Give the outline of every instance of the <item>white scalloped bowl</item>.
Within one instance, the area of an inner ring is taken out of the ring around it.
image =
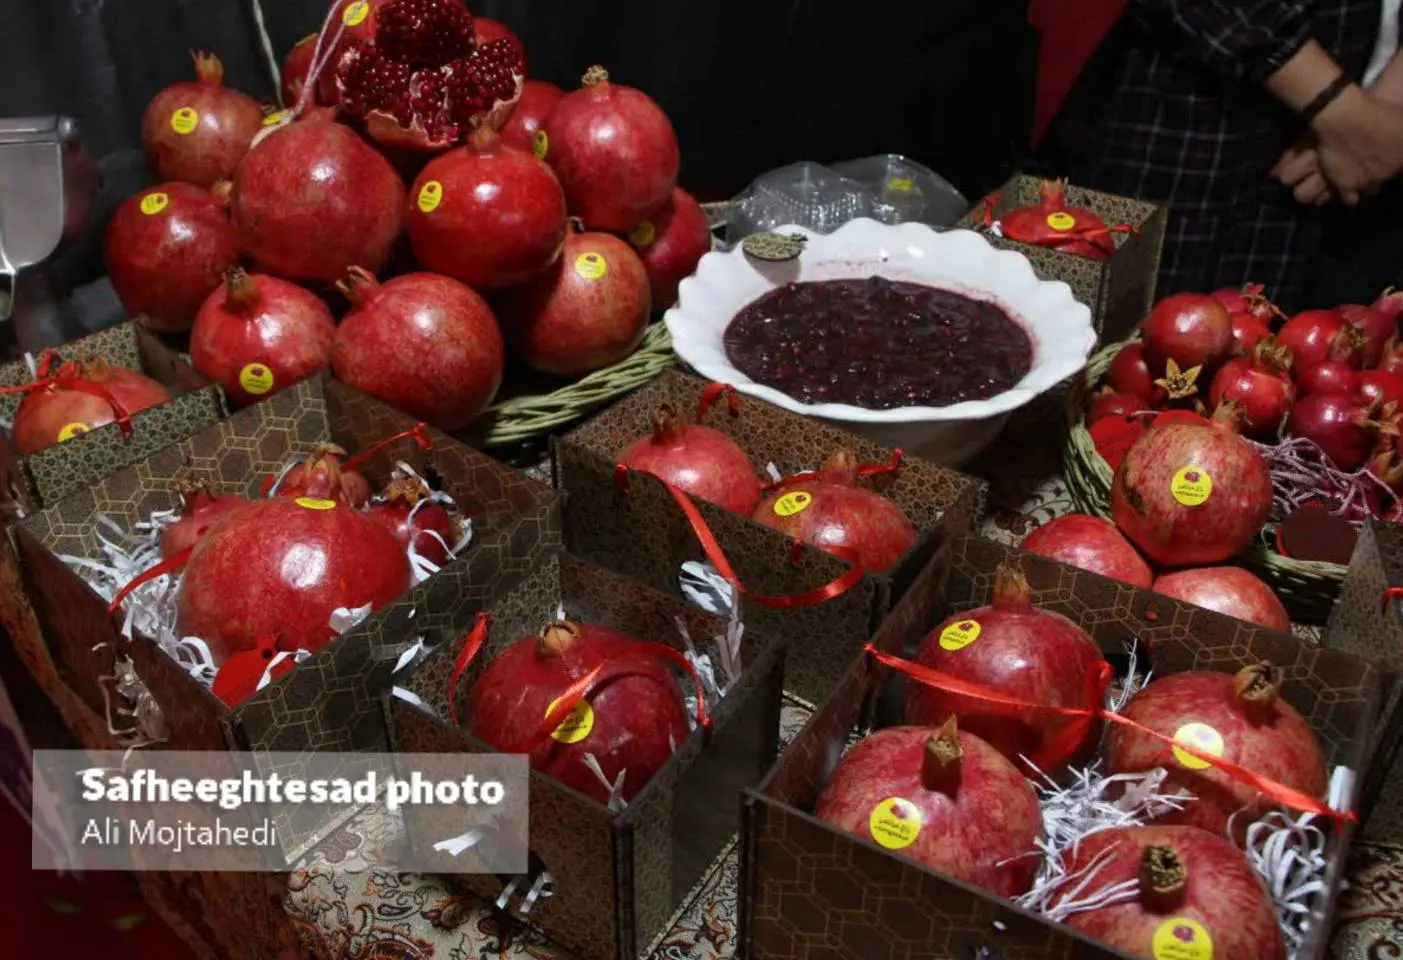
[[[896,447],[943,465],[959,466],[992,443],[1010,413],[1083,369],[1096,341],[1089,308],[1075,300],[1066,283],[1039,280],[1024,255],[994,248],[981,234],[966,230],[937,231],[919,223],[888,225],[860,218],[825,236],[794,226],[777,227],[776,233],[802,233],[808,238],[800,258],[782,263],[766,262],[747,257],[740,248],[704,255],[694,275],[681,281],[678,303],[664,314],[675,351],[684,363],[711,381],[732,384],[739,392],[771,402],[788,410],[827,421],[887,447]],[[723,343],[725,327],[745,306],[776,287],[793,282],[872,277],[924,284],[998,304],[1028,332],[1034,349],[1030,370],[1014,387],[987,400],[963,402],[942,407],[909,407],[878,411],[837,403],[807,404],[746,377],[728,361]]]

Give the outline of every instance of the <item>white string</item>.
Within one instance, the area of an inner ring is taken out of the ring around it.
[[[282,101],[282,92],[281,71],[266,24],[264,13],[260,0],[250,0],[251,12],[267,67],[273,81],[275,95],[280,106],[286,106]]]

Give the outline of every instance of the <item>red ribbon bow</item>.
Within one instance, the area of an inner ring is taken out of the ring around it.
[[[31,383],[14,386],[0,387],[0,394],[31,393],[46,389],[67,390],[89,394],[105,402],[111,409],[114,419],[124,438],[129,440],[132,435],[131,415],[120,402],[116,400],[106,388],[83,377],[77,364],[71,361],[62,363],[55,372],[50,372],[58,355],[51,349],[46,349],[36,365],[35,379]]]

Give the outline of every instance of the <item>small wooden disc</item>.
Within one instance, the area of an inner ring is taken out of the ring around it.
[[[742,242],[743,252],[748,256],[758,259],[773,262],[780,262],[795,259],[802,253],[807,237],[798,233],[786,235],[774,233],[760,233],[747,236]]]

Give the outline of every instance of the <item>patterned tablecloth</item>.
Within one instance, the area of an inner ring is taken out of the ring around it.
[[[468,894],[457,893],[439,879],[356,868],[358,848],[384,841],[374,821],[361,820],[346,830],[342,858],[334,869],[319,868],[294,875],[284,902],[300,947],[297,955],[308,960],[489,960],[557,960],[571,955]],[[1034,527],[1075,509],[1060,473],[1062,423],[1057,403],[1047,403],[1021,412],[1002,434],[996,452],[968,468],[991,482],[984,535],[1013,544]],[[1360,845],[1354,849],[1348,888],[1341,901],[1333,952],[1337,960],[1380,960],[1403,957],[1403,837],[1398,846]],[[708,880],[654,955],[655,960],[729,960],[734,956],[737,933],[736,899],[737,865],[734,849]],[[782,735],[787,742],[805,722],[805,710],[792,705],[784,711]]]

